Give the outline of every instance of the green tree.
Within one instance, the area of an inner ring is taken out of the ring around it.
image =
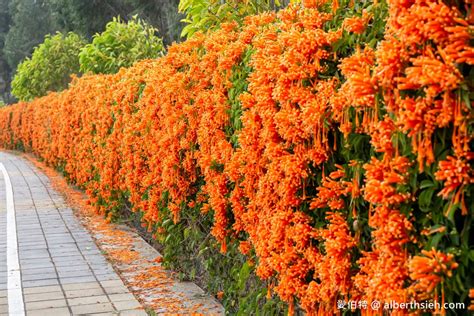
[[[72,31],[90,39],[95,34],[103,31],[106,24],[116,16],[124,16],[134,8],[126,2],[129,0],[110,0],[106,1],[100,0],[48,0],[53,13],[53,18],[60,29],[67,32]]]
[[[136,15],[148,23],[158,28],[158,33],[166,44],[179,40],[181,30],[183,25],[180,21],[183,16],[178,13],[178,6],[179,0],[109,0],[105,1],[101,0],[48,0],[53,12],[54,19],[62,31],[73,31],[90,39],[95,34],[104,31],[104,26],[116,16],[120,16],[126,21],[131,20]]]
[[[178,11],[179,0],[84,0],[0,0],[0,95],[6,102],[10,103],[14,101],[10,91],[10,83],[12,75],[15,71],[18,63],[31,55],[33,48],[42,42],[46,34],[74,32],[90,40],[96,34],[104,31],[106,24],[116,16],[121,16],[126,21],[132,20],[135,15],[144,21],[158,28],[157,35],[162,38],[165,44],[169,44],[180,39],[181,30],[184,25],[180,21],[183,17]]]
[[[9,4],[9,10],[12,21],[12,25],[9,29],[5,39],[5,43],[3,51],[6,59],[11,69],[15,69],[18,63],[30,55],[34,47],[42,42],[46,34],[54,33],[58,28],[52,16],[50,5],[47,0],[11,0]]]
[[[107,24],[105,31],[103,33],[95,35],[92,42],[84,47],[80,53],[80,68],[82,72],[103,73],[115,73],[122,67],[129,67],[136,61],[149,58],[155,58],[161,55],[163,51],[163,44],[161,39],[155,35],[156,29],[142,20],[135,17],[127,23],[123,22],[120,18],[115,18]]]
[[[287,5],[290,1],[286,0],[279,1],[277,0],[249,0],[245,1],[239,0],[231,0],[227,1],[215,0],[181,0],[178,7],[180,12],[184,13],[186,17],[182,21],[187,24],[183,29],[181,35],[188,38],[196,32],[200,31],[204,32],[217,27],[222,23],[232,21],[241,22],[245,16],[251,15],[270,10],[276,10]]]
[[[71,75],[79,73],[79,59],[78,55],[81,49],[86,43],[82,37],[72,32],[66,35],[59,33],[53,36],[49,35],[46,36],[44,42],[34,49],[31,59],[27,58],[17,66],[17,70],[12,82],[12,92],[19,100],[30,100],[36,97],[45,95],[50,91],[59,91],[66,88],[70,80]]]
[[[137,15],[148,23],[158,28],[158,34],[163,40],[165,44],[170,44],[173,42],[179,41],[181,36],[181,31],[184,25],[181,20],[184,16],[178,12],[178,8],[179,0],[162,0],[158,1],[142,0],[126,0],[132,5],[133,9],[131,12],[132,15]]]
[[[8,102],[9,100],[8,94],[10,78],[10,74],[11,70],[5,58],[3,51],[5,40],[7,34],[11,23],[10,18],[10,13],[8,7],[10,0],[0,0],[0,102]]]

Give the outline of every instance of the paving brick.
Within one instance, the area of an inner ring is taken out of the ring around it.
[[[71,298],[67,300],[69,305],[71,306],[80,305],[87,305],[105,303],[109,303],[110,301],[107,296],[103,295],[99,296],[89,296],[85,297]]]
[[[58,285],[51,285],[53,286],[34,287],[29,288],[25,288],[23,289],[23,293],[26,295],[30,294],[45,293],[59,292],[61,291],[61,287]]]
[[[26,259],[24,259],[20,258],[20,265],[29,265],[33,267],[42,267],[45,265],[50,265],[52,262],[51,258],[38,258],[30,259],[32,258]],[[19,247],[21,248],[21,244]]]
[[[119,315],[122,316],[146,316],[148,315],[144,310],[140,309],[133,309],[135,310],[130,310],[120,311]]]
[[[62,307],[67,307],[66,300],[64,299],[59,299],[57,300],[38,301],[36,302],[25,302],[26,310],[31,310],[44,309]]]
[[[94,276],[91,274],[90,276],[72,277],[66,277],[60,278],[60,282],[65,285],[68,284],[73,284],[79,282],[93,282],[96,280]]]
[[[41,242],[40,244],[28,245],[20,245],[20,246],[23,251],[36,250],[43,249],[47,249],[47,246],[45,242]]]
[[[42,293],[26,294],[24,295],[25,299],[25,302],[30,302],[43,301],[52,300],[63,299],[65,298],[63,293],[62,291],[60,292],[50,292]]]
[[[57,270],[60,271],[67,271],[85,269],[89,268],[89,267],[85,261],[76,261],[78,262],[73,262],[68,264],[62,265],[55,264]]]
[[[120,278],[114,273],[109,273],[105,274],[96,274],[96,278],[100,281],[116,280],[120,280]]]
[[[55,308],[43,309],[37,310],[27,311],[27,316],[70,316],[71,314],[68,308],[67,307],[64,307],[60,308]]]
[[[124,284],[122,280],[108,280],[107,281],[103,281],[99,282],[101,283],[103,287],[108,287],[123,286]]]
[[[26,281],[22,282],[24,288],[25,287],[40,287],[54,285],[60,284],[59,283],[58,279],[44,279],[46,280],[42,280]]]
[[[59,277],[62,278],[67,278],[86,277],[93,277],[93,275],[89,268],[87,267],[82,267],[82,268],[77,270],[67,271],[62,270],[58,271]]]
[[[72,298],[83,297],[92,296],[103,295],[106,293],[100,288],[96,288],[92,289],[74,290],[67,290],[65,291],[67,299],[68,298]]]
[[[113,287],[104,287],[105,292],[108,294],[116,294],[129,293],[129,290],[124,286],[117,286]]]
[[[54,270],[51,272],[47,272],[36,274],[34,274],[22,275],[22,280],[25,281],[48,280],[46,279],[57,279],[58,277],[55,271]]]
[[[122,293],[120,294],[110,294],[109,297],[112,302],[117,302],[122,301],[133,300],[136,298],[130,293]]]
[[[97,275],[101,275],[110,274],[117,275],[117,273],[111,268],[105,267],[101,267],[103,268],[99,268],[93,269],[94,274]]]
[[[50,261],[48,262],[39,262],[41,263],[36,262],[22,261],[24,262],[20,262],[20,267],[23,269],[30,269],[49,268],[54,268],[54,264]]]
[[[85,262],[79,259],[77,259],[75,260],[55,261],[55,265],[57,268],[69,266],[72,267],[72,266],[83,265],[85,264]]]
[[[86,282],[84,283],[75,283],[67,284],[63,285],[64,290],[68,291],[69,290],[75,290],[94,289],[100,289],[101,287],[99,283],[97,282]]]
[[[67,263],[72,262],[83,261],[83,260],[82,256],[69,256],[65,255],[67,256],[57,256],[52,258],[53,260],[56,264],[60,263],[64,263],[69,264]]]
[[[132,309],[141,308],[141,304],[135,299],[131,300],[125,301],[118,301],[113,303],[114,305],[119,311],[124,310],[128,310]]]
[[[50,251],[52,257],[63,256],[77,256],[81,255],[78,249],[73,249],[75,248],[70,249],[66,248],[61,248],[57,249],[51,250]]]
[[[21,269],[22,275],[22,276],[35,275],[47,273],[55,273],[55,270],[53,265],[52,267],[42,268],[33,269],[29,269],[25,268]]]
[[[100,303],[102,304],[81,305],[75,306],[71,306],[71,311],[72,309],[73,314],[86,314],[86,315],[94,313],[107,312],[114,312],[115,310],[112,305],[111,303]]]

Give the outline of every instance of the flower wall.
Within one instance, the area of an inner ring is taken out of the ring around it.
[[[268,288],[268,296],[276,295],[288,304],[290,315],[296,307],[310,314],[337,312],[337,300],[398,301],[433,299],[468,302],[469,289],[474,287],[474,257],[472,223],[474,208],[473,133],[472,88],[474,83],[473,8],[472,1],[392,0],[386,2],[311,1],[279,11],[246,18],[245,25],[226,24],[219,30],[170,47],[166,57],[141,62],[114,75],[93,75],[75,79],[68,90],[0,109],[0,144],[6,148],[23,148],[64,171],[70,181],[84,188],[99,212],[117,218],[125,204],[130,204],[156,238],[167,236],[165,213],[178,223],[184,209],[212,215],[211,232],[223,253],[236,244]]]

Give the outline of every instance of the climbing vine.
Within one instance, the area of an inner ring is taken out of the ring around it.
[[[230,22],[207,34],[197,33],[184,43],[172,45],[164,57],[138,63],[113,75],[85,76],[76,80],[68,90],[0,110],[0,143],[6,148],[23,147],[53,165],[62,167],[70,180],[84,188],[98,211],[114,219],[126,203],[130,203],[146,228],[165,246],[165,260],[179,270],[199,257],[211,280],[236,278],[236,287],[229,282],[211,284],[210,288],[235,311],[241,302],[252,300],[252,306],[263,306],[266,300],[281,311],[281,300],[287,304],[289,315],[300,309],[310,314],[338,312],[337,300],[359,300],[387,302],[432,299],[469,302],[469,289],[474,287],[472,268],[474,261],[472,215],[474,211],[473,132],[472,98],[474,51],[472,44],[472,2],[420,0],[378,2],[335,0],[331,1],[308,1],[274,12],[247,17],[242,26]],[[245,298],[243,289],[251,292],[253,288],[259,295]],[[248,277],[254,272],[262,281]],[[205,259],[222,258],[220,262]]]

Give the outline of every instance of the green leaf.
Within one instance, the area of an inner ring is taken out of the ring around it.
[[[429,180],[423,180],[420,185],[420,189],[430,188],[431,187],[435,187],[436,185],[436,184]]]
[[[426,212],[430,211],[431,200],[433,196],[434,192],[434,189],[431,188],[423,191],[422,191],[418,198],[420,210],[424,211],[422,212]]]
[[[445,234],[443,233],[437,233],[429,240],[428,247],[429,249],[433,248],[437,248],[438,245],[442,238]]]

